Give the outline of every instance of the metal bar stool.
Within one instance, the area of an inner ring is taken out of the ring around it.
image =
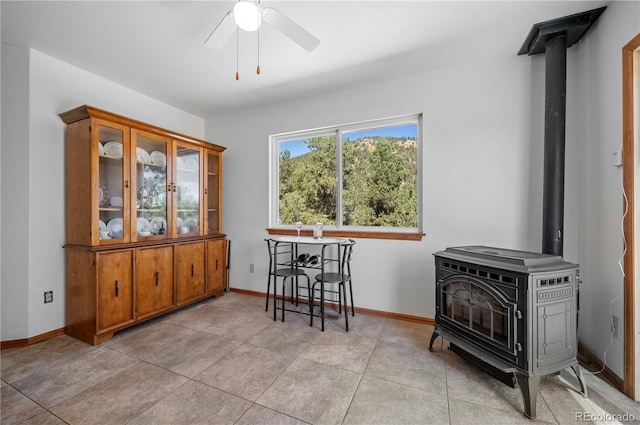
[[[294,244],[286,242],[279,242],[272,239],[265,239],[268,248],[269,258],[269,269],[265,311],[268,311],[271,282],[272,276],[274,287],[274,322],[277,318],[277,277],[283,278],[282,283],[282,321],[284,321],[285,301],[285,292],[287,279],[289,279],[291,285],[292,303],[294,300],[294,283],[295,285],[295,301],[297,304],[298,284],[298,277],[305,277],[307,281],[307,291],[311,294],[311,285],[309,276],[302,269],[298,268],[297,260],[297,253]]]
[[[353,296],[350,264],[353,248],[356,242],[352,238],[339,246],[339,256],[338,272],[325,272],[323,268],[321,273],[315,276],[311,291],[310,310],[311,308],[311,318],[310,322],[313,326],[313,309],[315,298],[315,290],[321,291],[320,298],[321,319],[324,327],[324,298],[325,292],[337,293],[338,297],[338,312],[342,314],[342,303],[344,299],[345,327],[347,332],[349,330],[348,321],[348,303],[346,293],[346,286],[348,283],[351,302],[351,308],[352,316],[355,315],[353,300]],[[325,288],[325,284],[338,284],[337,291]],[[317,283],[320,283],[320,289],[316,289]]]

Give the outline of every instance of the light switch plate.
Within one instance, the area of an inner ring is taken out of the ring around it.
[[[621,150],[613,153],[612,164],[614,167],[621,166],[623,165],[623,161],[622,150]]]

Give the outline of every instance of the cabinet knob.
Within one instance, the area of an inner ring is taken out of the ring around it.
[[[129,180],[125,180],[125,188],[129,188]]]
[[[191,268],[191,275],[193,278],[194,274],[194,266],[192,263]]]
[[[118,297],[119,293],[118,280],[116,280],[115,283],[115,296]]]
[[[154,277],[155,275],[155,285],[158,286],[159,282],[159,272],[156,271]]]

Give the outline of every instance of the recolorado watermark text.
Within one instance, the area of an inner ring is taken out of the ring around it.
[[[600,422],[598,423],[607,422],[607,423],[614,422],[634,422],[636,419],[635,415],[630,413],[610,413],[576,412],[575,415],[575,420],[582,422]]]

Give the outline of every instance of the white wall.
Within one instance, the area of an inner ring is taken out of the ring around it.
[[[28,226],[20,226],[25,220],[26,212],[29,208],[29,198],[28,193],[29,179],[28,106],[29,91],[28,66],[29,60],[28,51],[9,45],[2,44],[1,70],[1,116],[2,142],[0,147],[2,151],[0,168],[2,185],[0,193],[3,206],[1,218],[2,237],[0,242],[1,260],[1,334],[3,341],[5,336],[5,324],[11,324],[6,330],[6,334],[12,339],[26,336],[28,332],[28,263]]]
[[[225,146],[224,229],[232,241],[231,287],[265,292],[266,288],[266,253],[263,240],[268,224],[268,138],[271,134],[416,112],[424,112],[423,192],[424,230],[427,236],[420,242],[359,239],[353,260],[356,306],[424,317],[434,317],[434,270],[432,253],[453,245],[480,244],[536,251],[541,250],[542,194],[542,164],[544,129],[544,56],[516,57],[517,42],[512,56],[492,57],[392,81],[226,115],[206,118],[206,137]],[[619,170],[611,166],[611,154],[621,148],[621,47],[640,30],[638,2],[613,2],[584,40],[568,51],[564,258],[580,264],[584,282],[581,295],[580,340],[600,356],[609,342],[608,302],[621,292],[622,281],[617,262],[623,248],[618,226],[622,215]],[[607,365],[622,377],[622,339],[618,339],[607,356]],[[621,300],[617,302],[614,312],[622,319]],[[249,263],[256,263],[255,273],[249,273]]]
[[[371,309],[425,317],[434,317],[434,263],[432,254],[449,246],[476,244],[522,249],[539,247],[539,235],[530,243],[528,222],[540,213],[540,208],[532,209],[529,197],[530,141],[530,60],[516,56],[516,48],[511,56],[493,58],[391,81],[224,116],[210,116],[206,122],[206,137],[228,147],[224,157],[224,230],[232,241],[231,283],[233,287],[266,292],[267,256],[264,240],[268,224],[269,134],[418,112],[424,112],[423,187],[424,231],[426,235],[421,242],[358,239],[353,260],[356,305]],[[249,273],[249,263],[256,263],[255,274]]]
[[[612,2],[585,39],[576,46],[580,56],[581,70],[579,77],[581,90],[573,94],[572,100],[582,106],[580,121],[573,124],[581,130],[579,158],[579,182],[578,186],[579,232],[577,236],[582,279],[580,323],[579,336],[581,341],[602,359],[610,339],[610,304],[613,299],[613,314],[620,318],[619,338],[615,338],[606,358],[608,367],[619,376],[623,377],[623,276],[618,265],[623,249],[621,226],[623,203],[621,178],[622,168],[612,167],[612,153],[622,149],[622,49],[640,30],[640,2]]]
[[[63,246],[65,242],[65,182],[64,145],[65,125],[57,114],[83,104],[87,104],[202,139],[204,132],[204,119],[195,116],[48,56],[36,51],[2,44],[2,183],[2,203],[4,207],[2,217],[2,340],[7,341],[39,335],[65,326],[65,270]],[[54,290],[54,303],[43,304],[43,292]],[[12,88],[17,83],[20,89]],[[9,96],[13,91],[17,96]]]

